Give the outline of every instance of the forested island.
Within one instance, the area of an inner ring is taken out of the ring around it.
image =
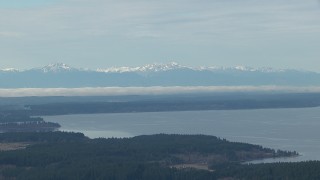
[[[16,113],[10,113],[0,112],[0,132],[26,132],[31,131],[29,132],[40,131],[40,132],[47,131],[54,131],[61,127],[58,123],[49,122],[45,122],[42,117],[31,117],[28,115]]]
[[[0,153],[0,173],[2,179],[30,179],[34,180],[39,179],[84,179],[88,180],[93,179],[126,179],[130,180],[157,179],[165,180],[176,179],[258,179],[270,179],[271,175],[276,175],[274,177],[294,179],[304,179],[306,173],[311,173],[313,177],[320,177],[320,172],[315,170],[320,167],[320,163],[316,162],[311,162],[290,164],[282,163],[271,165],[266,164],[256,165],[245,165],[241,163],[249,160],[272,157],[297,156],[296,152],[274,150],[251,144],[231,142],[213,136],[197,135],[168,135],[164,134],[141,136],[130,138],[89,139],[80,133],[52,132],[42,132],[40,133],[34,132],[4,133],[0,134],[0,145],[21,144],[21,146],[15,150],[7,150],[3,149]],[[296,170],[300,167],[304,169],[303,173],[297,175]],[[272,170],[273,174],[269,174]]]

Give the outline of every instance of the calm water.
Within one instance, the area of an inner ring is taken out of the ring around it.
[[[86,135],[92,138],[101,137],[129,137],[146,134],[168,133],[171,134],[202,134],[213,135],[233,141],[257,144],[275,149],[290,150],[299,152],[302,156],[285,159],[271,159],[256,162],[293,161],[320,160],[320,108],[302,108],[300,109],[273,109],[251,110],[230,110],[208,111],[167,112],[143,113],[98,114],[53,116],[43,117],[47,121],[56,122],[62,125],[61,131],[69,131],[82,132]]]

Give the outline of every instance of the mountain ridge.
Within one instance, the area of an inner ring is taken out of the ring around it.
[[[114,67],[104,68],[98,68],[94,70],[86,68],[76,68],[61,62],[57,63],[52,63],[42,67],[27,69],[24,70],[12,68],[8,68],[0,69],[0,71],[5,72],[13,72],[36,71],[40,71],[44,73],[53,72],[59,72],[82,71],[102,72],[107,73],[114,73],[137,72],[157,72],[173,70],[182,69],[186,69],[196,71],[237,71],[260,72],[266,72],[264,73],[273,72],[299,71],[308,72],[313,72],[311,71],[292,69],[278,69],[270,67],[252,68],[254,67],[244,66],[225,67],[211,66],[205,66],[193,67],[181,65],[175,62],[165,63],[160,63],[146,64],[142,66],[131,67],[127,66]]]
[[[229,68],[221,67],[189,67],[173,62],[166,64],[161,64],[157,63],[138,67],[115,67],[104,69],[91,70],[89,69],[75,68],[63,63],[58,63],[52,64],[39,68],[34,68],[26,70],[22,70],[10,69],[0,70],[0,88],[70,88],[93,87],[139,87],[162,86],[230,86],[298,86],[320,86],[320,73],[306,71],[265,68],[253,68],[242,66],[238,66]]]

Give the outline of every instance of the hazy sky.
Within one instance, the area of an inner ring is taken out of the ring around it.
[[[0,0],[0,68],[12,67],[17,68],[26,68],[43,66],[49,63],[58,62],[63,62],[76,67],[101,68],[113,66],[139,66],[147,63],[175,61],[183,65],[198,66],[204,65],[217,66],[231,66],[242,65],[256,67],[292,68],[320,71],[320,4],[318,0]]]

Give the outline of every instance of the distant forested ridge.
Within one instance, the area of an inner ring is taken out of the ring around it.
[[[32,97],[10,98],[0,98],[0,114],[13,114],[21,116],[34,116],[53,115],[76,114],[105,113],[151,112],[172,111],[214,110],[254,109],[279,108],[293,108],[316,107],[320,106],[320,93],[239,93],[204,93],[171,95],[129,96],[74,97]]]

